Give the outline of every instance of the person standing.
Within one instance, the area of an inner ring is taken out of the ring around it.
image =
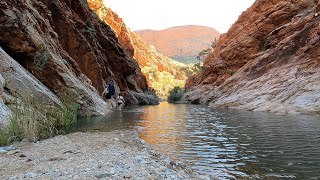
[[[115,93],[115,89],[113,84],[111,83],[113,82],[109,82],[109,84],[105,84],[105,88],[102,94],[102,98],[103,96],[106,100],[110,108],[113,108],[112,101],[112,97]]]

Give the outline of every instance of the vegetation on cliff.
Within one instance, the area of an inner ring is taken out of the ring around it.
[[[178,86],[174,87],[170,92],[170,96],[169,94],[168,101],[171,103],[175,103],[181,100],[183,96],[184,92],[185,91]]]
[[[165,99],[168,97],[170,89],[177,85],[183,87],[187,76],[183,69],[186,65],[175,61],[157,52],[154,46],[150,46],[145,43],[137,34],[128,29],[122,19],[114,12],[109,8],[105,6],[102,0],[88,0],[89,6],[104,22],[112,27],[124,48],[127,55],[136,59],[143,73],[147,77],[148,85],[153,88],[154,88],[157,94],[160,98]]]

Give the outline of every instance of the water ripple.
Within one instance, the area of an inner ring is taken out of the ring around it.
[[[116,112],[106,118],[96,118],[89,121],[81,121],[79,125],[79,130],[99,130],[103,131],[133,128],[137,130],[142,138],[147,142],[155,146],[173,158],[183,161],[200,173],[219,177],[219,179],[234,179],[240,177],[259,179],[267,178],[272,179],[320,179],[320,118],[316,116],[284,115],[279,115],[264,113],[229,110],[212,110],[204,106],[186,105],[171,105],[166,103],[162,103],[158,106],[132,107]]]

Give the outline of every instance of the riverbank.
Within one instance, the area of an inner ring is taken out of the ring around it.
[[[36,143],[20,142],[14,145],[15,149],[7,152],[0,152],[0,179],[94,179],[104,178],[113,179],[191,179],[197,176],[193,172],[184,165],[173,162],[169,158],[157,153],[140,139],[135,131],[129,130],[124,131],[74,133],[63,136],[57,136],[53,138],[41,141]]]

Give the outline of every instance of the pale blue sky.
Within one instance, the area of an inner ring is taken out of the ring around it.
[[[223,33],[227,31],[233,23],[237,20],[239,15],[249,7],[252,5],[255,0],[104,0],[107,6],[114,10],[117,14],[123,18],[127,26],[132,30],[138,30],[147,29],[160,30],[174,26],[187,25],[202,25],[216,28],[219,32]]]

